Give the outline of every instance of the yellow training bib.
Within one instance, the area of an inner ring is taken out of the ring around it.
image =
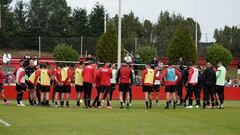
[[[35,75],[36,77],[35,72],[33,72],[28,79],[33,85],[34,83],[35,77]]]
[[[78,85],[82,86],[83,84],[83,80],[82,73],[83,69],[81,69],[77,68],[75,71],[75,84]]]
[[[40,82],[40,84],[44,86],[50,86],[50,78],[48,74],[48,70],[46,69],[42,69],[41,72],[40,79],[41,77]]]
[[[152,69],[146,69],[148,70],[147,74],[146,74],[144,79],[144,83],[151,84],[153,84],[154,78],[154,70]]]

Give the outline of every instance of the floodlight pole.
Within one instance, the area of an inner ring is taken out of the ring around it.
[[[197,29],[198,25],[198,18],[197,13],[198,15],[198,0],[196,0],[196,13],[195,11],[196,15],[196,20],[195,18],[196,22],[195,26],[196,24],[195,29],[195,39],[196,51],[197,53],[198,47],[198,34],[197,36],[198,32],[198,27]]]
[[[138,43],[137,44],[138,41],[136,40],[138,40],[136,36],[135,39],[135,55],[137,51],[137,47]]]
[[[118,55],[117,60],[118,70],[120,68],[121,64],[121,20],[122,12],[121,14],[122,11],[121,10],[122,6],[121,8],[122,0],[119,0],[119,5],[118,20]]]

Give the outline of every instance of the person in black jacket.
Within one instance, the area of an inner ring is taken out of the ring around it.
[[[208,108],[214,108],[214,100],[215,102],[214,97],[214,93],[216,81],[216,76],[213,66],[209,61],[206,66],[206,68],[203,73],[202,82],[202,83],[204,90],[203,108],[204,109],[206,109],[206,105],[208,105]],[[209,94],[211,98],[211,104],[210,106],[209,98]]]
[[[183,93],[183,86],[184,88],[186,81],[187,83],[188,71],[188,67],[184,67],[182,64],[180,67],[180,71],[182,72],[180,72],[182,77],[181,81],[178,83],[177,88],[177,93],[179,97],[180,103],[177,105],[181,106],[184,102],[184,97],[182,91]]]
[[[202,82],[203,74],[203,68],[200,66],[198,66],[199,72],[198,80],[198,84],[197,85],[198,89],[195,94],[196,95],[200,98],[201,92],[203,88]],[[201,102],[199,105],[201,106]],[[200,99],[199,100],[200,102]],[[196,104],[197,104],[197,103],[196,102]]]
[[[26,81],[27,87],[28,85],[29,95],[29,101],[30,105],[34,105],[38,103],[36,103],[37,98],[36,91],[34,87],[34,84],[29,83],[31,82]],[[31,58],[31,60],[29,60],[29,65],[25,68],[25,72],[28,78],[36,71],[36,67],[34,66],[34,62]]]
[[[187,67],[185,67],[181,73],[182,77],[182,81],[183,85],[184,86],[186,91],[188,91],[188,87],[185,86],[187,82],[189,74],[189,65],[188,63]],[[186,106],[186,102],[189,96],[188,94],[190,93],[187,93],[183,99],[183,103],[185,108]]]

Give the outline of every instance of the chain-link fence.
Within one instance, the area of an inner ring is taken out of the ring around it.
[[[78,51],[80,55],[85,56],[88,54],[96,55],[97,38],[95,37],[85,37],[81,36],[79,37],[65,37],[67,38],[61,37],[37,37],[17,38],[7,37],[1,38],[0,42],[0,46],[3,50],[4,48],[18,50],[20,49],[25,50],[34,50],[44,52],[52,52],[54,48],[55,47],[59,44],[62,43],[66,43],[73,46],[73,48],[77,50]],[[134,54],[136,50],[140,47],[148,45],[153,45],[157,50],[159,56],[163,57],[166,56],[166,52],[167,46],[160,42],[152,42],[154,43],[150,44],[147,41],[136,38],[132,39],[127,39],[123,38],[122,41],[122,45],[127,52]],[[204,57],[206,52],[206,48],[212,43],[199,43],[198,46],[198,54],[200,57]]]

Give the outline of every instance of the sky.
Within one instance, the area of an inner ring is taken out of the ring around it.
[[[179,13],[185,17],[191,17],[198,20],[201,27],[202,37],[201,41],[206,42],[210,42],[215,41],[213,37],[214,30],[217,28],[222,28],[226,25],[230,26],[234,25],[240,27],[240,10],[239,6],[240,4],[240,0],[122,0],[122,10],[123,14],[127,14],[132,10],[139,18],[142,22],[146,19],[150,20],[155,23],[156,23],[161,10],[166,11],[166,10],[171,13],[175,12],[177,14]],[[94,6],[97,1],[101,4],[104,4],[107,10],[111,17],[118,13],[118,0],[67,0],[69,6],[73,8],[85,8],[89,13]],[[25,2],[29,2],[29,0],[22,0]]]

